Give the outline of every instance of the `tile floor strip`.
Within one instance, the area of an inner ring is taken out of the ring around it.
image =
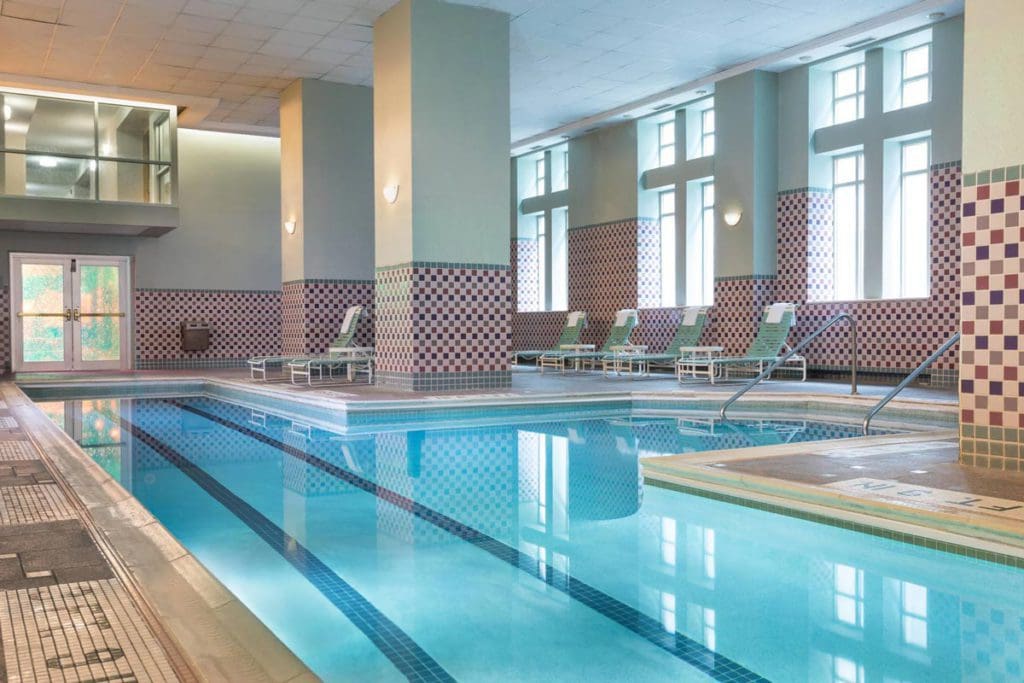
[[[499,540],[402,495],[274,438],[201,409],[178,401],[164,399],[167,403],[260,441],[392,504],[445,531],[540,580],[630,630],[641,637],[718,681],[739,682],[767,681],[763,677],[680,633],[667,632],[660,622],[592,586],[545,563],[536,560]]]
[[[452,676],[408,635],[355,589],[294,538],[179,452],[161,441],[147,431],[121,417],[121,424],[140,442],[147,446],[185,474],[212,497],[223,505],[293,566],[334,605],[411,681],[455,681]]]

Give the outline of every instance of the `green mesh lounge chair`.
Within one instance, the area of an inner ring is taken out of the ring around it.
[[[559,369],[563,372],[569,364],[578,369],[593,369],[598,361],[612,353],[613,347],[628,345],[630,335],[638,323],[638,313],[636,309],[623,309],[617,312],[612,328],[601,348],[593,351],[575,351],[543,354],[538,360],[538,364],[543,372],[543,367],[554,367]]]
[[[675,334],[662,353],[647,353],[619,352],[605,357],[601,360],[606,375],[609,370],[614,370],[618,373],[624,371],[631,375],[635,370],[642,374],[647,374],[651,366],[661,366],[672,368],[681,356],[680,347],[698,347],[706,322],[710,306],[690,306],[683,309]]]
[[[705,373],[712,384],[721,379],[728,379],[730,368],[742,367],[760,372],[769,364],[775,361],[788,349],[787,340],[795,321],[795,304],[787,303],[777,303],[766,307],[757,334],[744,356],[701,359],[683,357],[676,362],[678,380],[682,381],[685,376],[697,376]],[[786,364],[800,370],[802,375],[801,381],[806,380],[806,359],[800,356],[793,356]]]
[[[291,363],[314,358],[314,356],[297,354],[291,355],[264,356],[251,358],[248,362],[252,379],[267,380],[267,367],[280,366],[285,367]],[[359,323],[363,313],[363,306],[357,305],[347,308],[341,328],[337,337],[330,345],[331,349],[350,347],[352,344],[359,327]]]
[[[562,350],[563,346],[579,344],[580,337],[587,322],[587,314],[582,311],[575,311],[569,313],[560,335],[554,347],[548,350],[529,350],[514,352],[512,361],[515,365],[521,360],[538,360],[541,356],[566,352]]]

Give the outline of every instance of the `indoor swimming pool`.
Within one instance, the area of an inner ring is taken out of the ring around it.
[[[319,676],[327,680],[534,680],[907,681],[1020,680],[1024,625],[1024,572],[1009,567],[644,484],[639,459],[664,455],[857,436],[857,425],[790,419],[721,421],[692,417],[643,416],[634,411],[550,411],[490,424],[455,424],[443,417],[409,426],[329,430],[212,397],[43,400],[37,404],[135,497]]]

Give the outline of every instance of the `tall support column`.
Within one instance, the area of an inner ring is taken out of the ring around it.
[[[1024,354],[1021,344],[1024,332],[1020,309],[1024,308],[1024,261],[1021,256],[1022,226],[1024,222],[1021,173],[1024,160],[1024,138],[1021,134],[1020,112],[1024,106],[1024,92],[1013,86],[1024,67],[1024,49],[1013,30],[1024,20],[1024,6],[1016,0],[968,0],[965,8],[963,122],[963,169],[961,255],[962,338],[960,352],[961,463],[1014,471],[1024,470]]]
[[[432,0],[404,0],[382,16],[374,27],[374,134],[376,231],[377,383],[416,391],[506,386],[510,385],[511,291],[508,245],[510,192],[509,35],[507,14]]]
[[[285,90],[281,99],[282,232],[282,349],[285,354],[323,353],[340,330],[347,306],[360,305],[365,307],[356,343],[364,346],[373,344],[373,201],[372,92],[370,88],[300,78]]]

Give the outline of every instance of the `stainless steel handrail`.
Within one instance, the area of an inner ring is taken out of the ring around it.
[[[857,395],[857,371],[858,361],[857,322],[853,315],[848,313],[841,313],[827,322],[803,340],[795,347],[773,362],[755,378],[751,380],[724,403],[719,412],[721,419],[726,419],[726,411],[732,404],[776,369],[809,345],[814,340],[831,327],[843,321],[847,321],[850,326],[851,354],[851,395]]]
[[[863,432],[866,436],[869,431],[871,420],[897,395],[926,369],[960,340],[961,333],[957,332],[903,380],[872,408],[865,417],[863,423]]]

